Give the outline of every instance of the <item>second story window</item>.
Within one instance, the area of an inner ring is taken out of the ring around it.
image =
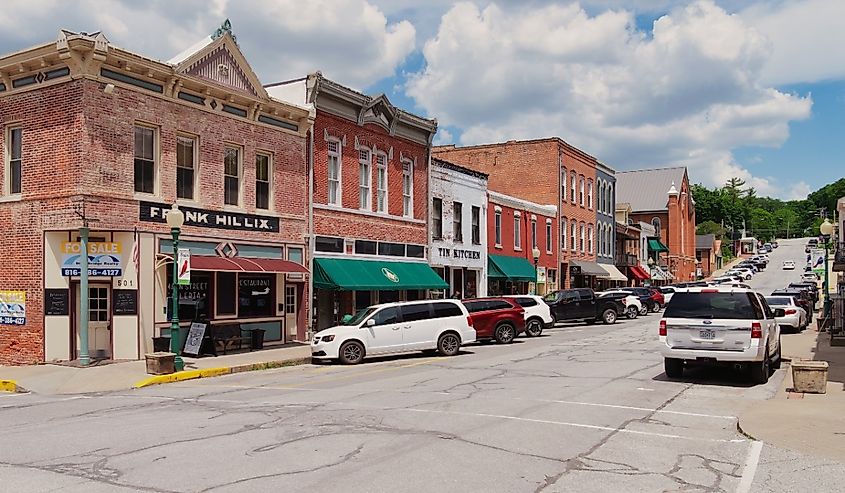
[[[255,163],[256,171],[256,186],[255,193],[256,203],[256,209],[270,210],[272,166],[270,154],[257,153]]]
[[[561,191],[561,201],[567,200],[567,189],[568,173],[566,168],[562,168],[560,175]]]
[[[514,249],[521,249],[521,219],[520,214],[517,210],[514,217]]]
[[[226,147],[224,157],[224,205],[240,206],[241,150],[242,149],[236,147]]]
[[[561,252],[567,249],[567,244],[568,222],[566,218],[562,218],[560,223],[561,241],[560,240]]]
[[[176,184],[177,198],[189,200],[194,200],[195,196],[196,170],[196,147],[194,138],[185,136],[177,136],[177,146],[176,150],[177,164]]]
[[[571,185],[570,189],[571,201],[572,203],[576,203],[577,195],[577,176],[574,170],[571,174]]]
[[[388,213],[388,179],[387,156],[383,154],[376,154],[377,176],[377,212],[384,213]]]
[[[453,237],[455,242],[463,242],[462,221],[462,203],[458,202],[453,202]]]
[[[583,176],[581,176],[579,180],[579,205],[583,207],[585,204],[585,181]]]
[[[22,129],[19,127],[15,127],[8,130],[7,141],[7,153],[8,157],[7,180],[7,187],[8,193],[13,195],[21,193],[22,189]]]
[[[571,249],[573,252],[577,251],[578,239],[577,230],[578,226],[576,221],[573,218],[571,225],[571,234],[570,239]]]
[[[443,206],[441,198],[432,198],[432,237],[435,239],[442,239],[443,227]]]
[[[587,187],[587,200],[588,208],[592,210],[593,208],[593,182],[592,180],[588,180]]]
[[[589,225],[588,228],[587,238],[588,240],[587,244],[588,248],[588,253],[592,254],[594,250],[594,230],[593,225]]]
[[[494,226],[495,246],[502,246],[502,215],[500,210],[496,210],[494,216]]]
[[[403,215],[406,217],[413,217],[414,213],[413,208],[413,162],[406,160],[402,162],[403,170]]]
[[[655,236],[658,238],[662,237],[661,236],[661,221],[659,217],[654,217],[651,222],[655,230]]]
[[[363,210],[372,210],[371,205],[371,180],[372,176],[371,169],[371,162],[372,156],[370,150],[366,149],[359,149],[359,208]]]
[[[585,226],[582,222],[579,227],[579,251],[583,254],[585,251]]]
[[[471,213],[471,230],[472,242],[474,245],[478,245],[481,243],[480,238],[480,207],[476,206],[472,206]]]
[[[328,195],[327,200],[329,205],[341,205],[341,165],[340,142],[336,141],[328,141],[327,145],[328,153],[327,163],[328,165]]]
[[[532,249],[537,248],[538,244],[537,243],[537,223],[536,219],[532,219],[531,223]]]
[[[546,252],[550,255],[553,251],[553,232],[552,223],[551,219],[547,219],[546,224]]]
[[[139,126],[135,126],[134,131],[134,192],[151,194],[155,194],[156,159],[155,155],[156,139],[156,130],[149,127]]]

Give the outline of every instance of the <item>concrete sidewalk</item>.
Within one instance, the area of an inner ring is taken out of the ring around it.
[[[779,447],[845,462],[845,374],[845,347],[830,347],[829,334],[817,332],[814,328],[809,328],[800,334],[786,334],[782,336],[783,356],[792,360],[802,359],[827,361],[829,365],[827,394],[804,394],[791,392],[792,385],[792,373],[790,367],[778,393],[772,399],[759,403],[739,417],[739,426],[743,432],[755,438]]]
[[[146,372],[146,361],[129,361],[92,366],[85,368],[49,364],[14,367],[0,367],[0,380],[9,380],[26,390],[41,394],[77,394],[127,390],[151,377]],[[310,345],[304,344],[273,349],[199,358],[183,357],[186,371],[219,369],[216,373],[232,373],[306,363],[310,361]],[[194,378],[198,378],[200,374],[208,374],[216,372],[194,372]]]

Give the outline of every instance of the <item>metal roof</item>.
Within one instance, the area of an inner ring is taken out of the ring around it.
[[[715,234],[708,234],[704,235],[696,235],[696,249],[703,250],[712,250],[714,245],[715,238]]]
[[[674,182],[676,188],[680,188],[686,174],[686,167],[673,167],[642,170],[620,171],[616,172],[616,197],[617,203],[629,203],[634,213],[644,211],[660,211],[667,210],[668,193]]]

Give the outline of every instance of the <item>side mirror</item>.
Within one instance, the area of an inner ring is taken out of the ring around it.
[[[372,327],[376,325],[376,321],[375,320],[371,318],[372,319],[367,320],[365,324],[367,328],[368,327]]]
[[[774,310],[774,316],[777,318],[786,316],[785,315],[785,310],[780,308]]]
[[[345,324],[349,322],[352,319],[352,315],[351,314],[347,314],[342,317],[341,322]]]

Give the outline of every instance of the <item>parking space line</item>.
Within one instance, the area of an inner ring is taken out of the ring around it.
[[[732,420],[737,419],[735,416],[719,415],[711,415],[707,414],[686,412],[647,408],[631,406],[584,402],[576,401],[551,400],[537,399],[514,399],[517,400],[526,400],[542,402],[557,403],[571,405],[593,406],[598,407],[621,409],[649,412],[697,417]]]
[[[741,479],[736,491],[738,493],[748,493],[750,490],[755,476],[764,442],[754,440],[751,442],[742,474]]]

